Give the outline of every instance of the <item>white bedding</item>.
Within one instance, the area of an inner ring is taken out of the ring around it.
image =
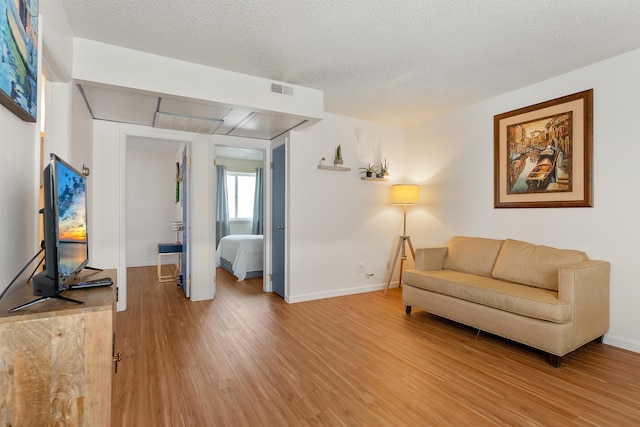
[[[258,271],[263,271],[263,235],[230,235],[222,238],[216,251],[216,267],[221,265],[220,259],[222,258],[228,261],[232,264],[233,274],[240,280],[245,280],[247,272]]]

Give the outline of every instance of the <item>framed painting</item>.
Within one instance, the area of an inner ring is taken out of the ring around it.
[[[38,0],[2,0],[0,4],[0,103],[19,117],[25,121],[36,122],[37,108],[38,51]]]
[[[593,89],[584,91],[494,116],[494,208],[542,208],[565,207],[591,207],[593,203],[592,185]]]

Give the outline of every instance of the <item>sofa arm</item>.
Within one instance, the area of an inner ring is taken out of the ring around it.
[[[415,265],[416,269],[426,271],[443,270],[444,260],[447,253],[447,247],[435,247],[433,248],[418,248],[415,252]]]
[[[578,327],[578,333],[586,337],[591,336],[597,337],[603,335],[609,329],[609,296],[610,274],[610,263],[605,261],[593,260],[582,261],[558,268],[558,299],[572,305],[573,309],[573,320]]]

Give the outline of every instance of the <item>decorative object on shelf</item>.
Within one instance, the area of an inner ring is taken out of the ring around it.
[[[176,244],[181,244],[180,238],[180,234],[179,233],[183,231],[183,225],[182,221],[173,221],[172,226],[172,230],[176,232]]]
[[[342,151],[340,143],[336,148],[334,161],[334,165],[338,166],[343,164]]]
[[[593,143],[593,88],[585,91],[547,101],[494,116],[494,208],[593,207],[592,183]]]
[[[388,163],[386,158],[385,157],[384,162],[381,162],[379,172],[382,176],[380,177],[388,176],[389,174]]]
[[[318,168],[321,168],[323,165],[323,163],[321,163],[327,159],[324,157],[322,157],[318,164]]]
[[[377,171],[377,166],[373,164],[369,164],[367,167],[363,167],[359,168],[366,176],[367,177],[373,177],[374,173],[375,175]]]
[[[398,257],[400,257],[399,286],[402,286],[402,279],[403,263],[407,258],[405,251],[405,243],[408,243],[412,257],[415,261],[415,252],[411,242],[410,236],[406,235],[406,212],[407,206],[416,205],[419,199],[419,186],[412,184],[397,184],[392,186],[392,205],[402,205],[404,210],[403,213],[403,234],[399,238],[389,276],[384,293],[386,295],[388,291]]]

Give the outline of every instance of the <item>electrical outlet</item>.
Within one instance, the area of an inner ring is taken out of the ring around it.
[[[358,265],[358,272],[363,273],[365,272],[365,267],[363,262],[359,262]]]
[[[390,265],[390,261],[387,261],[386,264],[386,270],[390,270],[391,266]]]

